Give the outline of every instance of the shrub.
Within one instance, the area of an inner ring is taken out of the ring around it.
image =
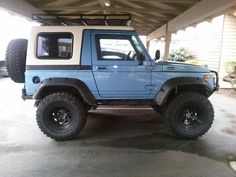
[[[230,82],[233,88],[235,88],[236,91],[235,85],[236,83],[236,60],[230,60],[232,61],[227,61],[225,64],[225,68],[227,73],[229,74],[223,78],[224,81],[229,82]]]
[[[172,61],[185,62],[185,61],[194,59],[195,57],[190,50],[184,48],[180,48],[176,50],[172,50],[169,55],[169,60]]]
[[[225,64],[225,68],[227,73],[230,73],[236,71],[236,60],[229,60],[231,61],[227,61]]]

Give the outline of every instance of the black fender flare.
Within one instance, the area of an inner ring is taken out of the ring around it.
[[[214,91],[211,87],[207,81],[202,78],[198,78],[184,77],[179,77],[177,78],[173,78],[166,81],[161,87],[159,91],[156,96],[155,100],[157,104],[158,105],[162,105],[168,97],[172,90],[179,86],[191,85],[194,86],[194,85],[198,86],[202,86],[205,90],[208,96],[210,96]]]
[[[94,97],[85,83],[80,80],[71,78],[50,78],[43,80],[37,90],[33,96],[33,99],[41,99],[41,95],[42,95],[45,89],[50,88],[71,88],[75,89],[82,97],[86,103],[87,103],[90,105],[96,105],[96,102]]]

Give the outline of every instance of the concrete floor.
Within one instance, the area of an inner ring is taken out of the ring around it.
[[[56,142],[44,136],[40,131],[35,122],[35,109],[33,106],[34,101],[21,101],[21,91],[22,85],[13,83],[8,78],[0,78],[0,177],[10,177],[14,176],[21,177],[33,176],[81,177],[99,176],[106,177],[160,177],[235,177],[236,175],[227,163],[226,159],[227,155],[236,155],[236,100],[220,95],[216,94],[210,97],[215,109],[215,121],[210,131],[204,136],[196,141],[186,141],[178,140],[170,135],[161,120],[161,117],[151,109],[131,109],[99,110],[88,113],[88,122],[79,139],[73,141],[63,142]]]

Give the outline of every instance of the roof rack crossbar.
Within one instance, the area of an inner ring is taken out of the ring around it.
[[[107,26],[115,24],[114,23],[114,21],[122,26],[129,26],[129,25],[131,21],[131,14],[33,14],[32,16],[32,20],[40,23],[45,26],[56,25],[60,25],[66,26],[73,25],[89,25],[89,22],[93,24],[91,25],[101,25],[101,23],[105,25]]]

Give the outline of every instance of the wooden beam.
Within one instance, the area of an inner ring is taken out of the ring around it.
[[[117,2],[115,3],[115,7],[126,8],[138,9],[149,9],[151,8],[152,10],[153,6],[148,6],[148,4],[140,4],[137,2],[129,2],[123,1],[125,2],[120,3],[122,2]],[[160,13],[159,12],[159,11],[154,12],[150,12],[153,14],[150,14],[151,13],[147,10],[146,11],[140,12],[135,12],[131,11],[128,13],[136,15],[135,14],[137,15],[135,16],[144,16],[144,14],[148,14],[150,15],[148,16],[157,17],[155,16],[160,17],[165,17],[167,16]],[[161,8],[156,8],[159,9]]]
[[[130,1],[132,2],[127,1],[123,1],[119,2],[117,0],[116,4],[117,4],[121,7],[132,8],[143,9],[146,7],[138,5],[137,2],[134,2]]]
[[[92,1],[85,0],[81,0],[79,1],[75,1],[77,2],[67,4],[67,6],[77,6],[75,7],[79,6],[80,6],[80,7],[88,4],[89,3],[94,2]],[[59,12],[61,14],[66,14],[77,13],[77,12],[76,8],[75,10],[69,10],[65,9]]]
[[[117,1],[121,2],[123,1],[138,2],[157,2],[166,3],[164,2],[170,3],[174,3],[189,4],[194,4],[200,1],[201,0],[111,0],[113,1]]]
[[[102,11],[117,12],[115,11],[122,12],[144,12],[142,13],[147,12],[156,12],[166,14],[179,14],[179,12],[177,11],[172,10],[172,11],[160,9],[155,8],[147,9],[128,8],[124,8],[108,7],[88,7],[84,8],[73,6],[44,6],[42,7],[38,7],[39,9],[44,10],[52,11],[57,10],[75,10],[83,12],[89,11],[93,10]]]
[[[139,27],[143,27],[145,29],[145,27],[152,27],[155,28],[156,26],[158,26],[158,24],[145,24],[145,23],[141,23],[140,21],[139,23],[134,23],[134,24],[131,24],[131,26],[139,26]],[[160,25],[160,24],[159,25]]]
[[[78,7],[82,5],[85,5],[91,2],[90,0],[80,0],[78,1],[78,0],[72,3],[67,3],[65,7],[68,6],[74,6]],[[38,6],[39,9],[41,6]],[[42,6],[43,6],[43,5],[42,4]],[[65,9],[64,8],[64,10],[65,10]]]
[[[39,6],[43,6],[43,5],[47,6],[47,5],[56,1],[57,0],[41,0],[33,4],[35,7]]]
[[[79,0],[48,0],[48,3],[47,0],[44,2],[46,3],[41,3],[42,6],[45,6],[43,5],[48,6],[63,6],[61,7],[75,3],[79,2],[77,1]],[[40,6],[39,4],[37,7]],[[38,1],[41,2],[41,0]]]
[[[134,16],[132,14],[131,18],[132,16],[132,20],[136,19],[144,21],[154,21],[152,20],[159,21],[163,21],[161,22],[167,21],[170,19],[166,17],[153,17],[149,15],[146,15],[142,17]]]
[[[175,3],[188,4],[194,4],[199,2],[200,1],[202,0],[158,0],[158,2],[163,2],[163,3],[167,2],[171,3]]]
[[[98,0],[100,4],[101,7],[106,7],[104,1],[105,0]]]
[[[152,7],[155,7],[168,10],[175,10],[176,8],[175,6],[174,8],[172,4],[168,4],[167,6],[167,3],[163,3],[158,1],[146,1],[144,2]]]
[[[179,13],[183,12],[182,11],[181,9],[173,8],[172,9],[169,5],[167,9],[167,7],[162,5],[162,3],[160,4],[156,4],[160,2],[151,2],[151,3],[147,1],[147,2],[138,1],[134,3],[137,4],[145,8],[146,9],[150,9],[155,8],[164,10],[169,11],[175,11]]]
[[[129,13],[133,16],[131,17],[136,17],[147,18],[145,17],[153,18],[158,19],[156,18],[160,19],[165,20],[170,18],[166,15],[160,14],[162,13],[155,12],[151,12],[145,11],[141,12],[137,12],[129,11],[131,12],[127,12]]]
[[[157,23],[162,23],[164,22],[158,19],[154,19],[142,18],[132,18],[131,21],[140,21],[144,23],[148,23],[152,22],[156,24]]]

